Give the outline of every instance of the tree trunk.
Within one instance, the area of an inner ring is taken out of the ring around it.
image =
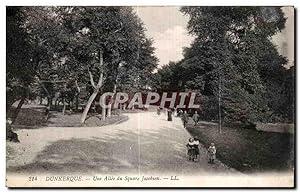
[[[50,97],[47,97],[47,106],[50,106]]]
[[[64,116],[65,112],[66,106],[65,98],[63,98],[63,106],[62,113]]]
[[[79,94],[76,94],[75,103],[75,111],[77,112],[78,111],[79,103]]]
[[[107,111],[107,117],[111,117],[112,105],[112,98],[108,106]]]
[[[90,97],[88,101],[81,117],[80,123],[83,124],[87,116],[89,110],[92,104],[92,103],[96,97],[98,93],[100,88],[102,87],[103,81],[103,68],[102,70],[103,64],[103,52],[100,48],[99,53],[99,58],[100,72],[100,77],[98,82],[96,86],[93,79],[92,73],[89,70],[90,79],[91,83],[94,88],[94,91]]]
[[[58,99],[55,99],[54,102],[54,109],[57,109],[58,103]]]
[[[103,108],[102,106],[101,119],[103,121],[107,120],[106,119],[106,108]]]
[[[66,98],[67,94],[66,96],[67,86],[65,82],[63,91],[62,95],[63,99],[62,97],[63,107],[62,112],[63,116],[65,114],[66,106]]]
[[[47,105],[49,108],[50,110],[52,106],[52,99],[53,101],[52,97],[47,97]]]
[[[79,81],[75,80],[75,84],[77,89],[77,93],[75,95],[75,111],[77,112],[78,111],[79,103],[79,97],[81,89],[80,88],[78,84],[78,82]]]
[[[42,81],[41,80],[40,76],[37,76],[37,79],[40,84],[46,93],[47,95],[48,102],[47,106],[51,107],[52,103],[52,98],[49,92]],[[49,104],[49,99],[51,99],[51,101]]]
[[[112,105],[114,102],[114,94],[115,96],[117,86],[115,82],[113,92],[113,96],[111,97],[107,111],[107,117],[111,117]]]
[[[94,91],[90,97],[83,112],[81,119],[81,124],[83,124],[85,120],[91,105],[92,105],[92,103],[96,97],[98,93],[98,91]]]
[[[218,112],[219,116],[218,114],[219,120],[219,133],[223,132],[222,131],[222,123],[221,108],[221,74],[220,69],[221,71],[220,67],[220,63],[219,65],[219,70],[218,68],[219,72],[219,76],[218,87]]]
[[[25,97],[22,97],[20,101],[21,102],[19,102],[17,107],[12,115],[12,124],[15,122],[18,115],[21,109],[21,108],[25,101]]]

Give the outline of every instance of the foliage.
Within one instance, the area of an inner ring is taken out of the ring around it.
[[[13,103],[20,99],[25,97],[29,97],[32,93],[30,93],[30,87],[32,82],[34,78],[34,70],[35,66],[32,62],[31,57],[32,53],[31,52],[30,38],[27,33],[22,27],[22,24],[24,20],[24,16],[20,10],[20,7],[7,7],[7,24],[6,28],[7,32],[6,35],[7,39],[6,52],[6,93],[7,103],[6,107],[7,111],[8,111]],[[28,52],[24,52],[24,50],[28,50]]]
[[[156,77],[156,81],[162,89],[172,89],[176,88],[183,90],[188,88],[196,90],[200,90],[203,100],[202,116],[208,118],[207,115],[211,115],[210,119],[215,119],[217,112],[217,98],[221,97],[222,118],[226,121],[240,121],[246,123],[258,121],[273,121],[275,117],[282,117],[281,121],[292,120],[293,116],[286,114],[291,105],[287,105],[287,93],[284,86],[292,87],[292,85],[284,84],[287,70],[284,66],[288,60],[279,54],[275,45],[271,42],[271,37],[284,28],[285,19],[281,7],[182,7],[181,10],[185,15],[189,16],[188,27],[189,33],[196,37],[194,41],[190,47],[184,49],[184,59],[176,63],[172,63],[168,66],[164,67],[157,72]],[[207,104],[215,100],[215,108]],[[219,88],[221,92],[219,95]]]
[[[147,77],[152,76],[152,71],[156,68],[158,59],[154,56],[154,49],[152,46],[152,41],[145,36],[145,30],[142,22],[134,12],[131,7],[81,7],[65,6],[49,7],[45,7],[8,7],[8,35],[7,64],[8,68],[7,77],[8,82],[7,93],[10,95],[24,96],[24,94],[16,94],[16,92],[25,93],[24,89],[27,89],[26,93],[33,92],[37,95],[43,97],[47,97],[51,106],[53,98],[66,102],[72,102],[75,100],[78,106],[79,98],[86,100],[89,95],[94,92],[93,84],[94,80],[98,80],[103,72],[105,82],[101,88],[102,91],[111,91],[116,83],[120,90],[128,84],[133,85],[137,79],[137,89],[147,85]],[[99,67],[100,51],[103,52],[104,65]],[[21,97],[15,97],[9,105]],[[137,72],[132,78],[131,72]],[[122,83],[125,79],[127,83]]]

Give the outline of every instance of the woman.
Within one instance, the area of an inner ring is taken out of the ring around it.
[[[196,135],[194,138],[194,145],[196,152],[196,159],[198,159],[198,155],[200,158],[200,152],[199,147],[200,143],[198,138]]]
[[[170,109],[168,109],[167,114],[168,115],[168,119],[166,120],[171,121],[172,121],[172,110]]]
[[[185,112],[184,110],[184,113],[182,117],[183,125],[185,129],[186,127],[187,122],[188,124],[189,117],[186,110]]]
[[[174,111],[174,116],[177,117],[178,116],[177,109],[175,106]]]
[[[194,140],[193,138],[190,138],[188,144],[186,146],[188,150],[187,155],[188,155],[188,159],[194,161],[196,158],[196,151],[195,147]]]

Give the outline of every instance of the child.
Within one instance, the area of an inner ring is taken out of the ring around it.
[[[196,157],[196,152],[194,140],[193,138],[190,138],[188,144],[186,145],[188,150],[188,153],[187,153],[189,157],[189,161],[190,160],[194,161]]]
[[[216,159],[216,148],[214,144],[215,143],[211,143],[211,144],[208,149],[208,154],[209,162],[208,163],[214,164],[214,160]]]
[[[195,122],[195,126],[198,124],[200,116],[199,115],[197,111],[196,110],[192,118],[194,121]]]

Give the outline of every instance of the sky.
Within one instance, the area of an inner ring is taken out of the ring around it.
[[[294,11],[293,7],[283,7],[282,9],[284,13],[287,18],[285,25],[285,27],[282,31],[281,33],[276,34],[273,38],[273,39],[275,43],[278,47],[279,52],[283,55],[287,57],[289,61],[287,66],[293,66],[294,64],[294,41],[295,43],[294,36]]]
[[[188,20],[188,17],[183,15],[179,10],[179,7],[167,6],[162,6],[156,7],[146,6],[133,7],[137,14],[142,20],[147,30],[146,35],[154,40],[154,46],[156,49],[155,53],[159,60],[159,67],[169,63],[169,61],[177,61],[183,58],[182,51],[184,47],[189,47],[192,42],[194,38],[189,35],[186,28]],[[293,8],[289,7],[284,7],[283,10],[286,17],[288,17],[286,24],[286,28],[280,33],[276,35],[273,39],[275,43],[278,47],[279,52],[288,58],[289,62],[288,66],[292,66],[294,59],[294,27]]]
[[[154,42],[155,51],[156,55],[159,59],[159,65],[161,66],[170,62],[168,61],[177,61],[183,58],[182,53],[182,49],[189,46],[194,38],[187,34],[186,26],[189,18],[185,16],[179,11],[179,7],[164,6],[158,7],[146,7],[135,7],[138,16],[141,18],[145,25],[146,30],[147,28],[146,34],[149,38],[153,38]]]

